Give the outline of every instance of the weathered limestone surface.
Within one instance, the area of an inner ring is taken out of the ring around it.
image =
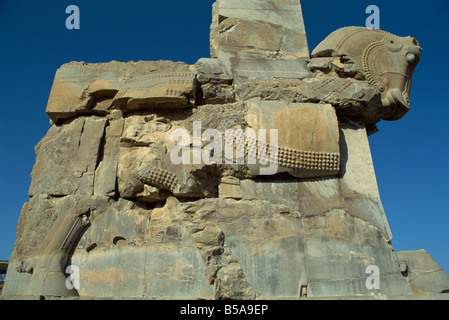
[[[183,63],[167,61],[149,62],[144,61],[123,63],[114,61],[110,63],[88,64],[81,62],[73,62],[63,65],[56,73],[46,111],[52,121],[57,123],[65,119],[70,119],[78,115],[105,115],[116,109],[126,112],[131,112],[139,109],[154,108],[170,108],[177,109],[187,107],[194,96],[195,84],[195,76],[189,71],[189,66]]]
[[[353,70],[359,78],[363,78],[378,89],[381,94],[382,104],[381,118],[387,120],[397,120],[403,117],[410,109],[410,92],[413,72],[419,62],[422,49],[416,39],[412,37],[399,37],[384,31],[359,27],[346,27],[335,31],[319,44],[312,53],[312,58],[323,57],[339,57],[353,65]]]
[[[395,252],[400,266],[400,270],[404,276],[406,276],[410,284],[412,290],[414,294],[421,294],[440,293],[442,292],[449,293],[449,277],[425,250]]]
[[[28,195],[32,197],[39,194],[48,194],[52,196],[63,196],[71,194],[77,194],[92,195],[94,192],[94,175],[99,158],[101,144],[107,120],[102,118],[93,117],[87,118],[82,117],[74,120],[63,126],[52,126],[43,140],[35,147],[36,155],[36,161],[31,175],[32,181]]]
[[[214,17],[211,28],[212,43],[213,45],[212,56],[216,55],[228,73],[233,74],[236,81],[251,79],[294,78],[305,78],[310,74],[305,66],[309,53],[301,7],[299,0],[277,1],[271,0],[267,1],[245,0],[220,0],[215,3]]]
[[[446,287],[447,276],[427,256],[394,252],[391,242],[393,237],[380,199],[367,135],[376,132],[376,122],[400,118],[408,107],[411,75],[421,53],[417,41],[363,28],[344,28],[330,35],[310,56],[299,1],[218,0],[214,5],[211,32],[211,58],[203,58],[193,65],[168,61],[88,64],[74,62],[63,65],[56,73],[46,112],[52,121],[49,131],[36,147],[36,163],[31,174],[30,199],[23,207],[17,229],[17,240],[10,261],[4,295],[14,297],[27,295],[131,298],[238,299],[262,299],[312,297],[363,297],[433,293]],[[375,265],[379,270],[380,289],[367,288],[367,267]],[[69,264],[78,267],[79,287],[74,289],[65,287]],[[400,79],[379,73],[379,68],[386,68],[394,74],[408,75]]]

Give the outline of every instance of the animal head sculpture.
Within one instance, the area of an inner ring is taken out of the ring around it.
[[[359,27],[345,27],[335,31],[319,44],[312,53],[312,57],[325,57],[346,56],[354,63],[359,71],[364,75],[366,80],[377,88],[381,94],[382,104],[382,113],[381,118],[385,120],[397,120],[403,117],[410,109],[410,92],[413,72],[420,59],[422,49],[416,39],[412,37],[400,37],[384,31]]]

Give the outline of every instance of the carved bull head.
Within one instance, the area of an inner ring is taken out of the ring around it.
[[[325,57],[346,56],[355,64],[360,73],[364,74],[366,80],[376,87],[381,94],[382,104],[382,113],[381,118],[385,120],[397,120],[403,117],[410,109],[410,92],[413,72],[420,59],[422,49],[416,39],[412,37],[401,37],[379,30],[360,27],[345,27],[334,32],[318,45],[312,53],[312,57]]]

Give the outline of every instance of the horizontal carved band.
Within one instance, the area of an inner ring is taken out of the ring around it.
[[[170,78],[169,83],[187,84],[191,83],[192,79],[196,76],[194,74],[190,73],[181,73],[177,72],[179,73],[158,73],[147,76],[132,78],[123,80],[123,83],[128,84],[138,83],[141,82],[150,81],[155,79],[166,78]]]
[[[243,147],[245,152],[245,156],[253,158],[263,162],[272,164],[295,171],[300,170],[328,171],[333,172],[338,172],[340,168],[340,153],[335,153],[297,150],[289,148],[279,147],[276,148],[269,144],[260,142],[255,139],[250,137],[244,138],[242,134],[241,135],[236,136],[236,146],[237,150]],[[231,145],[232,141],[227,140],[226,144]],[[277,152],[277,156],[275,153],[272,152]]]

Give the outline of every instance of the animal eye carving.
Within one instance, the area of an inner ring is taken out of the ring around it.
[[[416,58],[415,54],[411,53],[408,53],[406,56],[406,60],[409,65],[411,65],[415,63],[416,62]]]
[[[397,41],[397,40],[391,37],[386,37],[384,40],[384,42],[389,51],[394,52],[399,52],[403,46],[404,45],[400,42],[402,41]]]

